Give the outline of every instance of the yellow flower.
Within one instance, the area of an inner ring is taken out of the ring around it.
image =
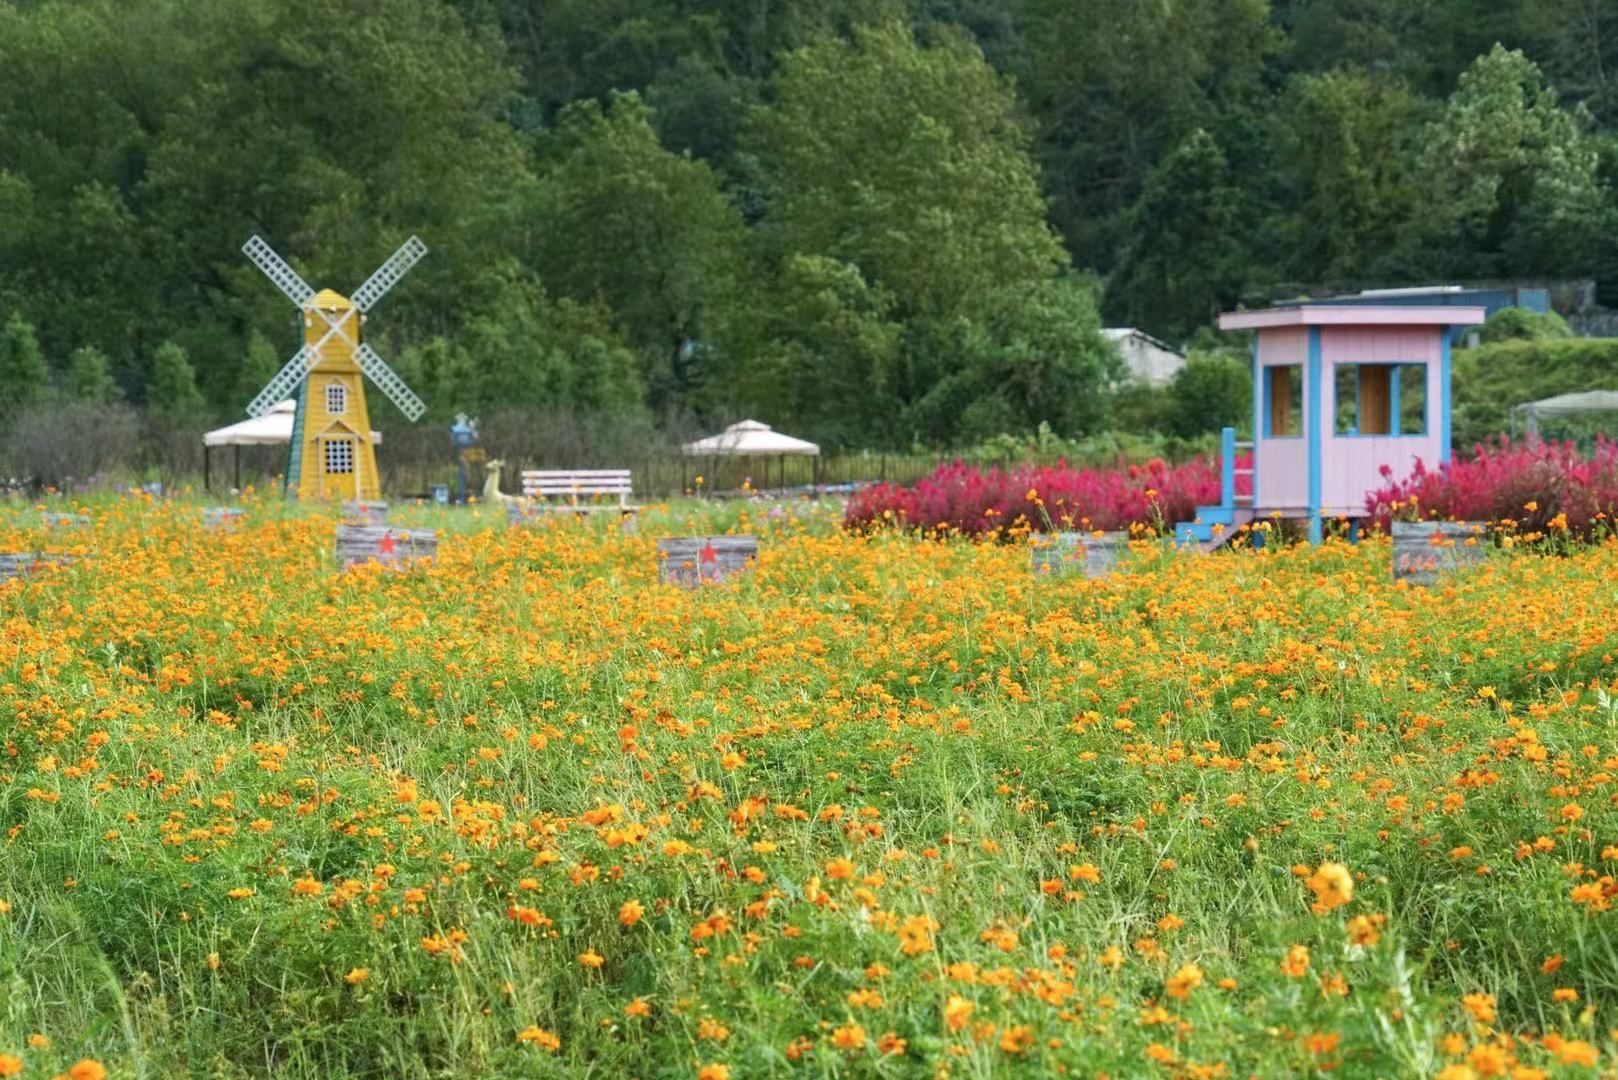
[[[7,1053],[0,1053],[0,1077],[14,1077],[20,1075],[24,1068],[24,1063],[21,1057]]]
[[[1345,865],[1330,862],[1321,864],[1307,880],[1306,885],[1316,896],[1312,909],[1315,914],[1322,914],[1349,903],[1354,895],[1354,883],[1352,875]]]
[[[1179,1000],[1185,1000],[1190,996],[1191,992],[1201,985],[1205,975],[1198,965],[1193,962],[1184,965],[1166,981],[1165,991],[1169,996]]]
[[[1496,1018],[1496,1002],[1493,995],[1479,992],[1475,992],[1464,995],[1462,1005],[1476,1023],[1483,1024],[1492,1024]]]
[[[560,1040],[556,1035],[544,1029],[532,1025],[519,1032],[516,1038],[518,1042],[532,1044],[549,1053],[554,1053],[560,1048]]]
[[[618,920],[623,927],[631,927],[637,924],[644,914],[644,907],[637,899],[631,899],[621,905],[618,915]]]
[[[960,1031],[969,1021],[975,1010],[975,1004],[961,996],[952,994],[947,1000],[944,1009],[944,1018],[947,1026],[952,1033]]]
[[[369,972],[367,968],[361,967],[355,967],[348,972],[344,977],[345,982],[350,985],[357,985],[367,980],[369,976]]]
[[[1280,970],[1284,975],[1294,978],[1300,978],[1308,972],[1310,965],[1310,953],[1308,947],[1301,944],[1291,946],[1280,964]]]
[[[580,965],[590,969],[599,969],[605,962],[603,957],[592,949],[589,949],[578,956],[578,961]]]
[[[79,1061],[69,1068],[67,1074],[72,1080],[105,1080],[108,1070],[97,1060],[86,1058]]]

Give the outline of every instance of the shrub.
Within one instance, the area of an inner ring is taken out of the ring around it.
[[[1471,460],[1454,461],[1432,471],[1419,464],[1410,477],[1396,481],[1384,470],[1390,482],[1367,497],[1367,511],[1385,529],[1395,517],[1500,522],[1512,522],[1524,533],[1563,532],[1585,538],[1609,523],[1618,504],[1618,444],[1602,438],[1589,456],[1581,455],[1571,443],[1513,443],[1503,435],[1491,444],[1478,446]]]
[[[1543,313],[1520,307],[1512,307],[1499,310],[1484,323],[1479,332],[1479,340],[1486,344],[1515,340],[1533,341],[1571,338],[1573,334],[1571,327],[1559,314],[1552,312]]]
[[[847,528],[864,531],[893,528],[1001,539],[1025,531],[1123,529],[1138,525],[1154,532],[1194,517],[1196,505],[1217,503],[1220,495],[1220,473],[1214,461],[1201,457],[1174,467],[1159,459],[1115,469],[1074,469],[1067,465],[980,469],[959,462],[942,467],[912,487],[885,484],[863,490],[851,498],[844,521]]]
[[[1560,394],[1595,389],[1618,389],[1618,339],[1568,339],[1564,340],[1508,341],[1455,352],[1453,376],[1454,394],[1453,432],[1455,445],[1463,447],[1491,440],[1511,427],[1511,410],[1515,405]],[[1591,418],[1603,424],[1611,424],[1611,415]]]

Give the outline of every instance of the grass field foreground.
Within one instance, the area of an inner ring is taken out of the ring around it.
[[[496,514],[402,509],[395,520],[447,526],[436,564],[404,573],[334,570],[331,514],[261,502],[235,531],[205,531],[194,503],[129,500],[95,506],[90,529],[42,531],[25,512],[0,516],[0,550],[77,550],[79,559],[0,590],[0,1075],[143,1076],[986,1076],[1039,1071],[1086,1076],[1594,1076],[1613,1061],[1618,1013],[1618,739],[1614,544],[1560,558],[1504,557],[1432,591],[1392,585],[1385,542],[1201,556],[1151,552],[1108,581],[1033,579],[1025,547],[841,534],[833,511],[725,509],[723,524],[763,536],[756,574],[692,593],[658,584],[653,538],[716,527],[694,503],[650,515],[635,537],[601,526],[508,531]]]

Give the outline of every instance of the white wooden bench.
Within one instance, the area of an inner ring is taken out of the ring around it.
[[[524,504],[512,504],[512,518],[518,520],[545,513],[567,513],[586,514],[602,512],[615,512],[628,521],[641,509],[629,501],[633,493],[631,469],[617,470],[523,471],[521,477]]]

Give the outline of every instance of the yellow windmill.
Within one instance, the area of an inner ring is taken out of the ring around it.
[[[251,416],[260,417],[290,395],[297,394],[287,485],[303,493],[333,498],[373,500],[380,498],[380,483],[364,390],[366,376],[414,423],[427,407],[360,336],[366,313],[428,250],[414,235],[385,262],[348,298],[328,289],[316,292],[261,238],[254,235],[242,249],[249,259],[301,309],[305,343],[246,409]]]

